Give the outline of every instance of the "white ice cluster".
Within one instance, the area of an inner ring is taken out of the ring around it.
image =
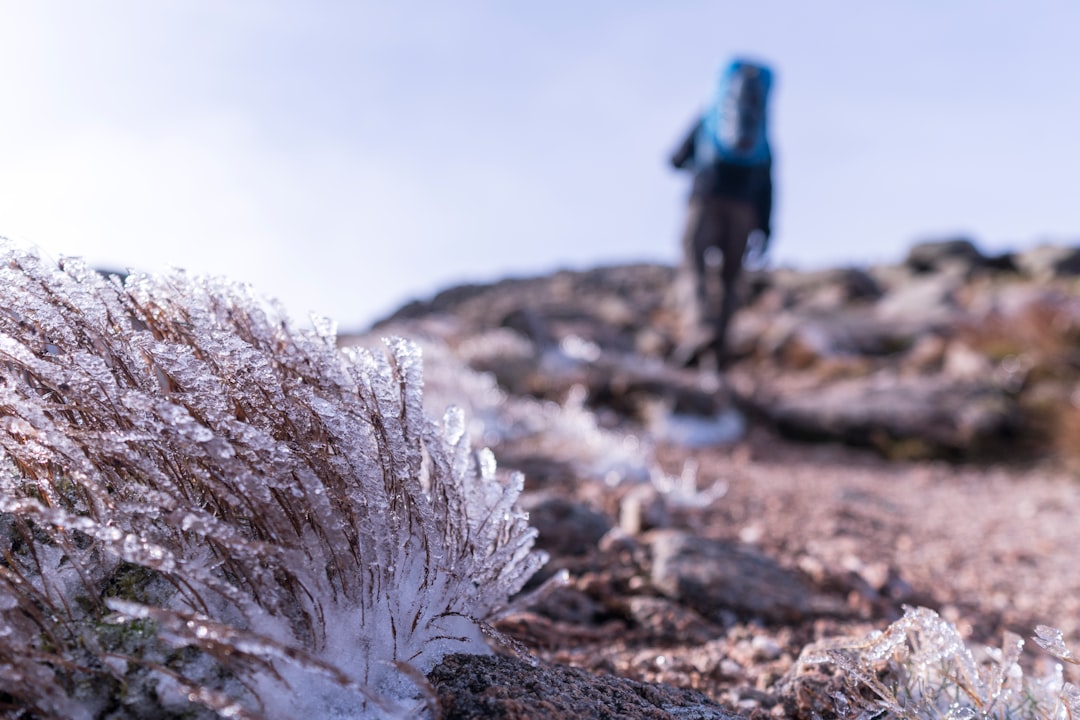
[[[848,687],[848,692],[835,692],[827,703],[836,717],[881,720],[1073,720],[1080,717],[1080,689],[1064,679],[1063,668],[1059,663],[1046,674],[1025,674],[1020,663],[1024,640],[1013,633],[1006,633],[1001,648],[983,648],[976,650],[966,645],[956,627],[928,608],[907,607],[902,618],[862,639],[827,640],[805,648],[794,671],[797,676],[808,665],[828,664],[838,668]],[[1036,644],[1065,663],[1080,664],[1064,643],[1061,632],[1053,628],[1039,625],[1035,639]]]
[[[423,676],[448,652],[487,652],[482,622],[500,609],[544,561],[532,548],[535,532],[515,505],[523,479],[497,473],[491,453],[471,451],[462,412],[451,409],[439,423],[423,413],[420,352],[409,342],[391,339],[388,352],[337,348],[333,324],[318,320],[313,331],[296,330],[277,306],[257,298],[246,285],[184,274],[106,279],[76,260],[55,266],[0,239],[0,710],[18,708],[40,717],[189,717],[194,705],[225,717],[415,717],[426,701]]]

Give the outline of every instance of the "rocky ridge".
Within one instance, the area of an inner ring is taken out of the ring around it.
[[[496,624],[504,652],[494,658],[455,656],[428,678],[444,717],[814,717],[836,681],[829,674],[801,677],[793,672],[800,649],[817,640],[884,627],[908,604],[934,608],[978,642],[993,642],[1005,628],[1027,636],[1037,622],[1080,632],[1080,584],[1062,551],[1080,541],[1074,522],[1080,491],[1069,470],[1080,421],[1074,394],[1080,361],[1080,249],[1048,246],[996,258],[985,255],[966,239],[917,244],[899,265],[806,272],[780,269],[751,273],[746,304],[732,328],[737,360],[726,372],[674,366],[669,358],[681,342],[671,267],[623,266],[455,288],[403,308],[370,331],[423,339],[432,403],[468,400],[502,466],[526,474],[525,502],[551,560],[532,585],[571,574]],[[366,334],[341,338],[344,343],[369,343]],[[453,386],[473,370],[467,391]]]
[[[1047,449],[1046,425],[1061,409],[1048,404],[1073,378],[1080,356],[1072,346],[1080,336],[1080,248],[1042,246],[1022,253],[987,257],[970,240],[956,239],[915,245],[901,265],[802,272],[784,269],[750,273],[746,303],[731,331],[738,360],[724,377],[673,367],[667,360],[682,338],[672,291],[675,271],[665,266],[621,266],[449,289],[426,301],[412,302],[375,327],[428,332],[437,318],[444,322],[436,333],[476,369],[492,373],[507,392],[563,401],[572,388],[584,388],[592,408],[643,421],[655,418],[658,404],[671,415],[714,416],[730,403],[789,438],[838,441],[877,448],[886,455],[974,459]]]

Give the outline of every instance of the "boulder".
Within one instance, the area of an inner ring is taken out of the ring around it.
[[[696,690],[640,682],[608,675],[595,675],[582,669],[515,657],[451,654],[427,676],[436,695],[442,720],[462,720],[474,718],[512,718],[516,720],[582,720],[608,718],[635,718],[658,720],[739,720],[741,716],[726,709]]]
[[[853,302],[877,300],[882,294],[882,289],[877,282],[867,271],[857,268],[838,268],[806,272],[780,268],[767,276],[758,276],[756,284],[758,288],[753,296],[755,300],[770,294],[779,294],[779,304],[784,307],[798,306],[824,310],[835,309]]]
[[[772,622],[795,621],[825,610],[829,600],[817,598],[810,583],[798,572],[782,567],[775,561],[751,547],[737,543],[705,538],[674,529],[662,529],[648,532],[643,539],[652,552],[652,583],[666,596],[692,608],[709,620],[720,620],[731,617],[756,618]]]
[[[973,458],[998,450],[1019,432],[1019,410],[1014,399],[989,378],[959,378],[946,374],[901,376],[890,370],[882,370],[864,377],[851,377],[809,386],[782,382],[759,386],[745,401],[786,435],[802,439],[833,440],[876,447],[887,455],[907,454],[929,456]]]
[[[529,522],[539,533],[535,546],[555,556],[578,556],[585,555],[596,549],[601,539],[612,527],[612,522],[603,514],[581,503],[557,496],[531,498],[527,496],[522,498],[522,507],[529,512]]]
[[[982,266],[986,259],[970,239],[960,237],[948,239],[919,242],[911,247],[905,260],[905,265],[916,273],[940,272],[944,270],[958,270],[965,274]]]

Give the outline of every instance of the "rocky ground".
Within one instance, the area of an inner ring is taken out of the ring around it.
[[[616,267],[453,289],[404,308],[372,331],[421,337],[435,351],[427,362],[433,397],[441,400],[439,362],[465,364],[497,382],[498,399],[471,409],[519,430],[486,433],[503,467],[526,473],[526,504],[551,560],[533,587],[565,570],[570,574],[494,623],[501,653],[494,657],[452,656],[428,677],[445,718],[631,718],[828,717],[838,712],[830,695],[837,682],[826,669],[796,667],[801,650],[814,642],[883,629],[908,605],[934,608],[974,643],[999,644],[1006,629],[1028,638],[1040,622],[1060,627],[1068,638],[1080,638],[1079,487],[1075,471],[1080,424],[1075,388],[1080,369],[1080,251],[1060,246],[989,258],[968,241],[919,244],[896,266],[815,272],[761,271],[748,279],[747,305],[733,328],[738,360],[721,376],[707,368],[677,368],[668,358],[683,341],[672,299],[673,271],[661,266]],[[522,401],[558,420],[523,431]],[[1033,651],[1025,662],[1035,668],[1046,659]],[[344,342],[371,342],[366,334],[342,338]]]

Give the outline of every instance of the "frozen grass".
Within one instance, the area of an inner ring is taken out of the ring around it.
[[[337,350],[332,322],[317,319],[313,330],[296,330],[277,306],[257,298],[244,285],[183,274],[105,279],[75,260],[55,267],[0,240],[0,711],[14,717],[303,717],[417,717],[434,699],[422,676],[448,652],[487,652],[483,621],[499,611],[544,561],[531,547],[536,533],[515,505],[523,479],[497,474],[491,453],[471,451],[462,412],[451,409],[439,423],[423,413],[420,353],[405,341],[390,341],[388,351]]]
[[[1008,632],[1001,648],[972,649],[966,646],[955,627],[927,608],[907,608],[903,617],[885,629],[860,640],[836,640],[819,643],[804,650],[796,666],[795,675],[816,664],[831,665],[840,671],[847,690],[834,692],[822,710],[840,718],[926,720],[939,718],[950,720],[998,719],[1003,720],[1069,720],[1080,718],[1080,689],[1065,680],[1060,663],[1043,676],[1026,674],[1019,663],[1024,640]],[[1054,628],[1039,626],[1034,642],[1058,659],[1070,664],[1080,664]]]

